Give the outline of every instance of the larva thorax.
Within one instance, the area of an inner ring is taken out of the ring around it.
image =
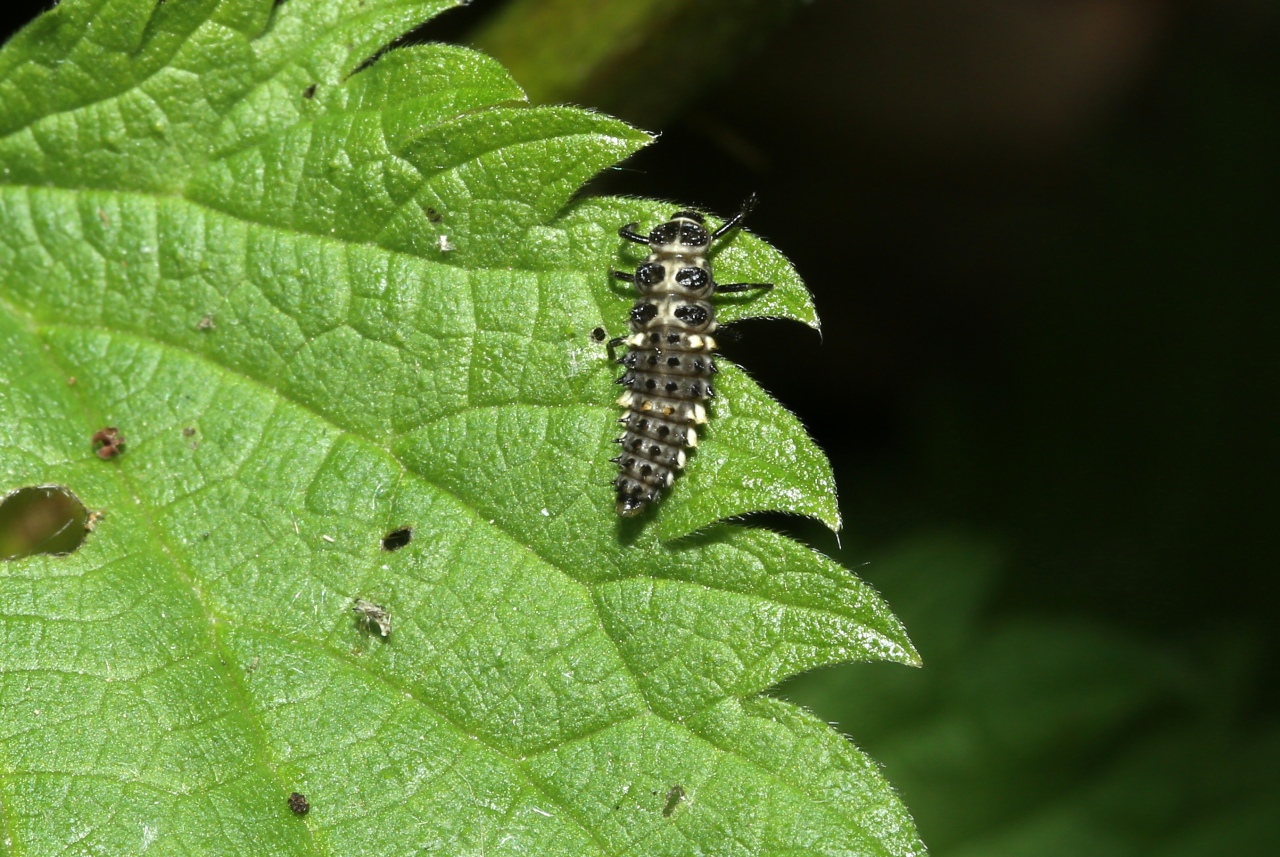
[[[631,335],[622,340],[630,349],[619,361],[627,370],[617,382],[628,389],[617,402],[628,410],[619,421],[627,429],[617,441],[624,450],[615,460],[621,470],[616,480],[618,514],[627,518],[641,513],[648,504],[655,503],[686,463],[686,450],[697,445],[696,425],[708,421],[703,401],[715,396],[709,378],[716,372],[713,333],[717,326],[711,298],[716,289],[708,256],[711,242],[737,223],[741,215],[710,235],[698,213],[680,210],[645,237],[624,226],[619,235],[634,242],[647,244],[651,252],[632,274],[614,273],[618,277],[634,284],[638,297],[629,317]]]

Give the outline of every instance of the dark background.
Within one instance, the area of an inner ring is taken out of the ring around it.
[[[955,611],[972,610],[971,637],[999,634],[1012,623],[1083,629],[1099,666],[1136,655],[1132,676],[1146,677],[1163,663],[1182,690],[1119,716],[1108,728],[1045,738],[991,794],[1022,794],[1055,777],[1073,785],[1043,789],[1044,806],[1081,787],[1135,744],[1176,721],[1186,733],[1168,746],[1211,760],[1217,778],[1195,798],[1146,814],[1143,831],[1090,853],[1173,853],[1154,832],[1199,811],[1236,833],[1254,822],[1219,812],[1280,809],[1278,780],[1232,766],[1277,747],[1277,599],[1280,367],[1273,344],[1280,325],[1280,174],[1280,6],[1260,0],[830,0],[805,6],[759,50],[725,60],[732,73],[696,96],[666,124],[659,142],[597,183],[593,190],[667,198],[729,214],[754,189],[763,199],[748,225],[790,256],[815,295],[825,334],[783,322],[751,322],[725,350],[806,423],[835,464],[846,524],[841,547],[823,530],[792,519],[764,519],[848,561],[883,558],[866,569],[920,642],[927,668],[912,681],[968,686],[959,656],[930,671],[928,611],[911,616],[911,582],[892,573],[941,531],[958,541],[915,564],[914,585],[936,594],[972,572],[947,558],[985,556],[980,608],[957,596]],[[868,689],[837,670],[785,689],[856,736],[887,768],[937,853],[962,853],[981,837],[973,822],[947,818],[948,795],[928,795],[930,784],[976,782],[975,773],[935,772],[892,741],[895,717],[840,702]],[[436,20],[420,36],[463,41],[501,2],[480,2]],[[1001,768],[1000,747],[985,746],[970,762],[975,769]],[[1266,853],[1248,837],[1227,850],[1221,838],[1202,853]],[[889,704],[919,719],[924,713],[881,687]],[[10,4],[16,22],[31,16],[40,4]],[[1009,673],[1052,675],[1042,665],[1019,663]],[[915,690],[942,711],[947,691]],[[1150,789],[1136,780],[1118,801]]]

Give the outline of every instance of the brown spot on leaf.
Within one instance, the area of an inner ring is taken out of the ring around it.
[[[120,435],[118,427],[110,426],[99,430],[92,436],[91,442],[95,447],[96,454],[103,460],[108,460],[116,457],[122,453],[126,442],[124,437]]]

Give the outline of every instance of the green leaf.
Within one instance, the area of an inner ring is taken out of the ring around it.
[[[829,728],[791,706],[758,696],[785,676],[843,660],[917,661],[901,626],[874,592],[828,558],[775,534],[716,522],[759,509],[780,509],[839,524],[829,465],[793,418],[729,364],[707,439],[654,518],[618,523],[610,488],[616,369],[592,329],[622,332],[630,304],[606,273],[636,260],[615,234],[620,224],[668,217],[671,204],[623,199],[569,201],[586,180],[648,143],[648,135],[607,117],[572,108],[533,108],[495,62],[460,48],[426,44],[378,52],[449,2],[69,0],[35,21],[0,53],[0,497],[23,485],[63,484],[102,518],[79,551],[0,564],[0,854],[109,853],[293,854],[526,853],[912,854],[922,851],[907,813],[871,763]],[[771,294],[723,301],[722,319],[767,315],[818,323],[803,286],[778,252],[742,233],[716,259],[721,280],[775,281]],[[126,438],[122,456],[100,460],[89,439],[108,424]],[[387,608],[393,624],[387,637],[350,610],[356,598]],[[411,543],[389,552],[381,539],[408,526]],[[311,814],[290,814],[290,792],[306,794]]]

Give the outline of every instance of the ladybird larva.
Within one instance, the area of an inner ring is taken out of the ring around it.
[[[645,236],[636,232],[636,222],[622,227],[618,234],[623,239],[648,246],[651,252],[634,273],[614,271],[613,276],[634,285],[638,298],[629,315],[630,335],[612,342],[628,345],[628,352],[617,361],[627,369],[617,382],[626,388],[617,403],[628,410],[619,421],[627,430],[616,440],[624,451],[611,461],[618,463],[616,514],[633,518],[660,499],[662,490],[671,485],[688,458],[686,451],[697,446],[697,426],[708,421],[703,402],[715,396],[710,377],[715,374],[715,309],[711,301],[713,294],[772,288],[772,284],[745,283],[715,284],[708,255],[713,243],[740,225],[756,202],[753,194],[735,216],[710,233],[701,214],[681,209]]]

